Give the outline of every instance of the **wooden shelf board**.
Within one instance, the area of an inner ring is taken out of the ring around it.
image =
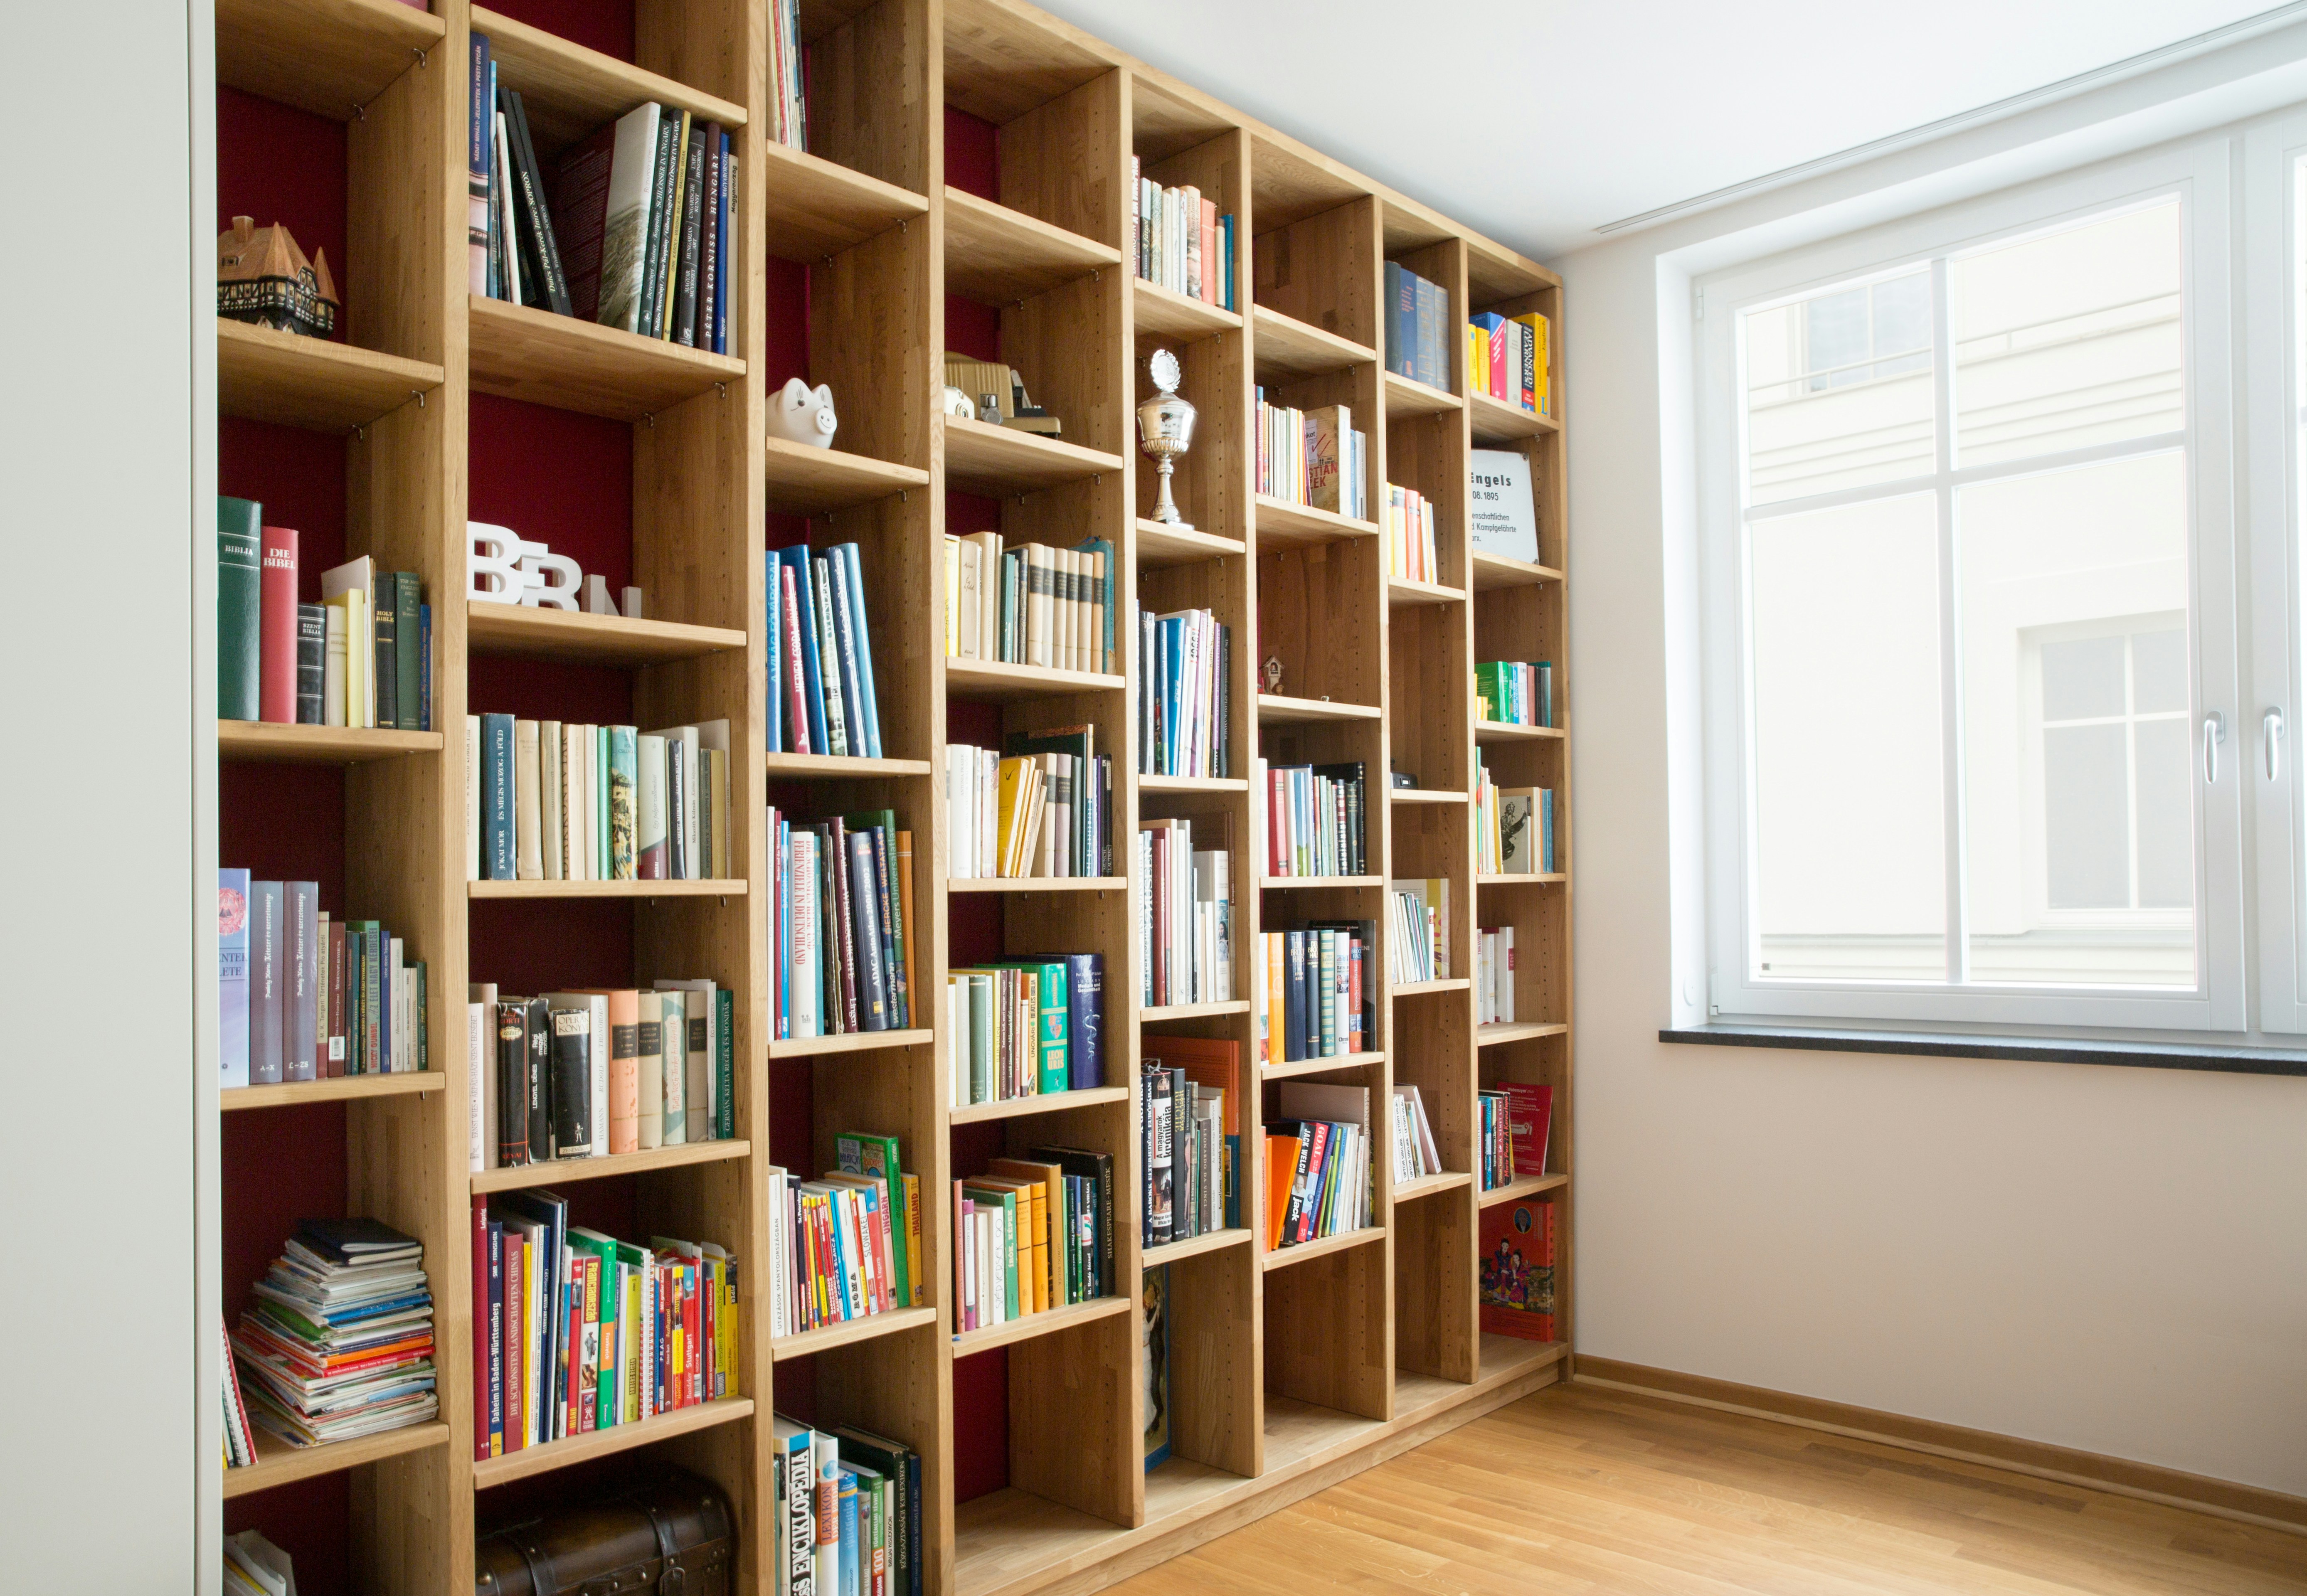
[[[1541,1175],[1520,1178],[1503,1186],[1481,1190],[1479,1195],[1479,1205],[1486,1208],[1561,1188],[1568,1184],[1569,1175],[1560,1173],[1548,1173]]]
[[[1471,991],[1471,980],[1467,978],[1445,978],[1423,982],[1398,983],[1392,987],[1392,996],[1400,997]]]
[[[1141,1248],[1141,1266],[1146,1269],[1236,1246],[1249,1246],[1255,1233],[1244,1226],[1207,1231],[1194,1237]]]
[[[725,385],[730,403],[741,403],[745,362],[482,296],[469,296],[469,380],[472,390],[551,408],[634,422]]]
[[[1260,305],[1252,308],[1252,356],[1259,382],[1274,382],[1325,374],[1377,360],[1375,350]]]
[[[1571,1349],[1566,1342],[1539,1343],[1484,1332],[1479,1338],[1478,1382],[1487,1385],[1517,1377],[1537,1369],[1559,1363]]]
[[[1385,416],[1388,421],[1462,409],[1465,402],[1455,394],[1389,371],[1385,372],[1382,394]]]
[[[958,1125],[1040,1114],[1082,1107],[1128,1102],[1131,1093],[1126,1086],[1108,1086],[1053,1093],[1044,1093],[949,1108],[948,1123]]]
[[[873,759],[819,754],[774,752],[763,756],[770,779],[801,779],[813,777],[852,779],[926,777],[934,771],[928,760],[899,759]]]
[[[1477,1047],[1484,1047],[1567,1034],[1568,1026],[1561,1023],[1516,1022],[1513,1023],[1480,1025],[1475,1027]]]
[[[1468,802],[1467,794],[1462,791],[1415,788],[1393,788],[1388,790],[1388,801],[1398,803],[1428,804],[1462,804]]]
[[[475,898],[554,898],[558,899],[743,897],[749,890],[749,881],[745,878],[685,880],[467,880],[468,897]]]
[[[1445,1171],[1398,1184],[1394,1188],[1393,1200],[1396,1205],[1416,1200],[1442,1192],[1467,1188],[1472,1185],[1473,1178],[1469,1171]]]
[[[346,765],[442,751],[443,738],[442,733],[352,728],[219,719],[217,723],[219,757],[222,760]]]
[[[476,1194],[544,1187],[746,1158],[753,1151],[750,1140],[737,1139],[677,1145],[598,1157],[561,1159],[485,1171],[470,1175],[470,1189]]]
[[[442,18],[391,0],[217,0],[215,6],[215,78],[219,83],[343,123],[417,64],[418,54],[442,48],[447,30]]]
[[[769,1058],[794,1058],[930,1045],[935,1034],[929,1027],[873,1032],[857,1032],[812,1037],[774,1039],[767,1044]]]
[[[1260,725],[1271,725],[1379,719],[1381,712],[1376,706],[1306,699],[1260,692],[1257,697],[1257,717]]]
[[[956,416],[941,416],[948,486],[987,497],[1005,498],[1125,469],[1121,457],[1053,438]]]
[[[443,1071],[430,1070],[344,1077],[219,1089],[219,1110],[226,1111],[288,1106],[317,1102],[401,1095],[442,1090],[447,1079]]]
[[[1003,701],[1067,696],[1082,692],[1125,691],[1128,678],[1119,674],[1100,674],[976,659],[948,657],[944,661],[948,696],[983,701]]]
[[[1391,607],[1438,605],[1462,601],[1466,596],[1462,589],[1409,579],[1390,577],[1388,580],[1388,601]]]
[[[487,36],[501,86],[519,90],[541,159],[592,133],[639,106],[652,101],[691,112],[698,121],[716,121],[732,132],[748,120],[743,107],[503,14],[475,4],[471,10],[471,31]]]
[[[1125,877],[999,877],[995,878],[952,878],[948,882],[948,894],[1025,894],[1040,892],[1126,892],[1128,883]]]
[[[1316,1257],[1341,1251],[1381,1240],[1386,1234],[1385,1225],[1377,1224],[1343,1233],[1297,1243],[1264,1252],[1260,1258],[1261,1269],[1270,1271],[1289,1266]]]
[[[1301,888],[1363,888],[1379,885],[1383,878],[1372,875],[1352,876],[1303,877],[1273,876],[1261,877],[1258,884],[1261,889],[1270,890]]]
[[[1380,530],[1376,523],[1259,493],[1255,496],[1253,514],[1256,542],[1261,550],[1305,545],[1356,537],[1376,537]]]
[[[636,1423],[622,1424],[473,1463],[472,1478],[476,1491],[750,1417],[756,1408],[752,1397],[731,1396],[663,1413]]]
[[[1119,250],[948,184],[945,189],[945,291],[983,304],[1005,305],[1025,300],[1099,270],[1120,269]]]
[[[1498,399],[1479,390],[1471,391],[1469,402],[1474,441],[1478,446],[1512,442],[1559,430],[1558,424],[1550,417]]]
[[[1523,872],[1520,873],[1479,873],[1474,879],[1478,887],[1561,884],[1567,880],[1566,874],[1560,872]]]
[[[1532,585],[1563,580],[1563,573],[1560,570],[1501,554],[1477,549],[1471,553],[1473,586],[1478,592],[1509,587]]]
[[[467,650],[477,654],[597,665],[632,665],[743,650],[749,642],[745,631],[648,619],[636,619],[467,598]]]
[[[1246,778],[1224,777],[1204,777],[1164,775],[1141,776],[1136,777],[1140,794],[1247,794],[1248,785]]]
[[[902,493],[928,487],[928,471],[828,448],[817,448],[773,436],[765,439],[767,510],[775,513],[810,517],[874,502]]]
[[[1273,1080],[1342,1069],[1364,1068],[1383,1061],[1385,1056],[1381,1051],[1353,1053],[1267,1063],[1260,1069],[1263,1079]]]
[[[1241,328],[1242,320],[1238,313],[1190,297],[1145,279],[1132,277],[1132,307],[1134,329],[1140,340],[1150,338],[1188,343]]]
[[[934,1305],[880,1312],[787,1336],[771,1338],[769,1344],[772,1361],[785,1361],[859,1342],[906,1331],[935,1323],[939,1312]]]
[[[1483,744],[1564,738],[1566,734],[1565,728],[1533,726],[1488,720],[1477,720],[1475,724],[1475,739],[1478,744]]]
[[[926,196],[766,137],[758,146],[763,171],[763,210],[768,252],[787,260],[813,264],[928,213]]]
[[[269,1432],[253,1426],[257,1462],[245,1467],[224,1470],[221,1497],[228,1499],[448,1443],[450,1428],[445,1421],[435,1420],[369,1436],[315,1446],[294,1447]]]
[[[1157,569],[1218,558],[1237,557],[1247,553],[1247,545],[1242,540],[1184,527],[1174,527],[1145,518],[1136,519],[1135,544],[1137,566],[1142,569]]]
[[[1055,1334],[1132,1309],[1135,1297],[1118,1295],[1044,1310],[999,1325],[956,1334],[949,1344],[950,1355],[956,1359],[1042,1335]]]
[[[1149,1023],[1250,1013],[1251,1004],[1247,999],[1222,1001],[1145,1007],[1137,1010],[1139,1020]]]
[[[1278,1470],[1299,1471],[1318,1457],[1342,1454],[1387,1429],[1385,1421],[1282,1396],[1269,1391],[1265,1397],[1265,1463],[1269,1477]]]
[[[1068,1569],[1102,1561],[1133,1533],[1114,1523],[1015,1487],[1008,1487],[958,1505],[954,1510],[954,1596],[993,1596],[1033,1590]]]
[[[313,431],[342,433],[364,425],[442,386],[446,378],[442,367],[334,341],[282,332],[221,317],[217,322],[218,408],[222,414]]]

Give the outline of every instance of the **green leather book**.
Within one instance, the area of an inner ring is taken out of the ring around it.
[[[423,640],[419,617],[420,594],[416,573],[404,571],[394,574],[396,622],[396,724],[400,730],[423,730],[424,708],[420,694],[423,657]]]
[[[218,718],[253,721],[261,719],[260,670],[262,505],[244,499],[222,496],[218,499]]]

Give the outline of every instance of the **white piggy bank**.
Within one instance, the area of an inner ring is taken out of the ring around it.
[[[822,384],[812,390],[799,378],[791,378],[780,391],[769,396],[768,426],[770,434],[795,443],[828,449],[838,425],[831,389]]]

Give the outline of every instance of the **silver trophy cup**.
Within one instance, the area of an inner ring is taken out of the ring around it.
[[[1143,453],[1158,463],[1159,499],[1151,519],[1161,523],[1192,529],[1180,515],[1172,497],[1172,480],[1176,459],[1188,451],[1197,408],[1175,392],[1182,375],[1175,355],[1165,349],[1156,349],[1149,360],[1150,373],[1160,392],[1139,406],[1137,412]]]

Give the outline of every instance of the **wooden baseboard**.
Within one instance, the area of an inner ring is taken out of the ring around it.
[[[2081,1450],[1807,1396],[1581,1354],[1574,1374],[1576,1383],[1668,1399],[2145,1499],[2301,1534],[2307,1534],[2307,1499],[2268,1489]]]

